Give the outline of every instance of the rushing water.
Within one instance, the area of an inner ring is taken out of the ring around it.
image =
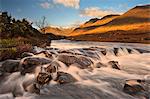
[[[18,93],[23,91],[23,95],[21,96],[16,97],[15,99],[137,99],[127,94],[122,91],[126,79],[149,79],[150,81],[150,53],[141,53],[140,54],[138,50],[135,49],[141,49],[150,51],[150,46],[147,44],[122,43],[95,42],[79,41],[78,42],[74,41],[61,40],[59,41],[52,41],[51,47],[54,48],[58,48],[56,49],[50,49],[49,51],[59,55],[58,51],[64,51],[64,50],[72,53],[76,53],[81,55],[89,57],[93,62],[93,63],[92,67],[96,67],[94,66],[99,62],[108,65],[106,64],[110,61],[117,61],[120,65],[121,70],[113,69],[108,67],[96,68],[92,69],[94,70],[85,69],[81,69],[74,66],[72,66],[76,64],[72,64],[69,68],[65,68],[64,64],[62,64],[62,71],[68,72],[69,73],[75,77],[78,81],[77,82],[68,84],[60,85],[53,81],[50,82],[50,84],[41,89],[41,95],[34,94],[30,93],[24,91],[22,87],[22,83],[31,81],[35,78],[34,74],[27,74],[24,76],[20,76],[20,72],[16,72],[12,74],[5,79],[5,81],[1,81],[0,93],[0,99],[12,99],[13,95],[12,97],[11,91],[17,90]],[[107,53],[104,55],[101,53],[99,48],[105,48]],[[116,56],[114,52],[113,52],[113,48],[118,48],[118,51]],[[95,50],[86,50],[92,46]],[[44,50],[39,48],[38,48],[37,51]],[[127,49],[131,49],[131,50],[130,54]],[[57,57],[53,59],[57,61]],[[88,48],[85,50],[82,48]],[[150,95],[150,88],[149,90],[148,89]],[[77,54],[72,54],[75,55]],[[44,56],[39,56],[42,57]]]

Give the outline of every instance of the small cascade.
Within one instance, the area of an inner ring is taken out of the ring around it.
[[[127,49],[128,48],[124,48],[120,47],[118,50],[117,56],[122,56],[130,54],[129,53]]]
[[[133,48],[130,50],[132,50],[131,53],[134,54],[139,54],[141,53],[137,50]]]
[[[67,46],[68,48],[64,49],[58,44],[51,44],[57,48],[48,48],[44,49],[36,47],[34,47],[33,55],[31,56],[25,57],[20,60],[19,68],[17,72],[9,73],[4,74],[2,78],[0,75],[0,98],[11,97],[18,99],[22,99],[22,98],[26,99],[30,98],[35,99],[41,99],[45,98],[60,99],[64,98],[65,99],[93,99],[93,97],[96,99],[102,98],[103,99],[135,99],[134,97],[128,94],[123,92],[124,85],[128,79],[144,79],[146,84],[150,85],[146,83],[150,81],[150,77],[149,70],[150,72],[149,61],[149,57],[150,53],[143,53],[139,52],[135,47],[129,46],[117,46],[119,45],[113,46],[112,44],[107,46],[103,44],[101,45],[93,45],[93,47],[86,45],[83,49],[81,43],[74,44],[74,43]],[[42,80],[47,82],[46,84],[40,85],[37,80]],[[39,73],[44,74],[43,79],[42,77],[37,79]],[[44,77],[51,77],[51,79],[47,78],[45,79]],[[78,48],[78,44],[82,48]],[[7,85],[7,88],[3,87]],[[144,50],[144,52],[149,52],[147,51]],[[65,44],[60,43],[65,46]],[[42,66],[42,71],[40,70]],[[5,68],[2,69],[5,71]]]

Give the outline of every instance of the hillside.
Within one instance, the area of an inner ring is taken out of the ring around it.
[[[94,26],[96,27],[97,25],[97,27],[105,24],[111,21],[121,15],[117,15],[113,14],[115,15],[111,14],[113,15],[107,15],[105,16],[100,19],[99,18],[95,18],[91,19],[83,24],[78,28],[83,29],[85,29],[89,27],[93,27],[91,26],[95,27]],[[75,32],[75,31],[74,30],[74,32]]]
[[[74,28],[62,28],[54,27],[48,26],[50,27],[46,27],[45,30],[46,33],[52,33],[52,34],[65,36],[70,35],[68,34],[72,32]]]
[[[32,51],[33,46],[38,46],[43,47],[50,46],[51,39],[52,40],[56,39],[60,39],[65,38],[61,36],[57,36],[55,35],[50,33],[48,34],[44,34],[39,31],[36,29],[32,27],[32,23],[31,23],[26,19],[25,18],[21,19],[16,19],[11,16],[9,16],[7,12],[2,12],[0,15],[0,61],[7,59],[13,59],[21,56],[21,53],[25,52],[29,52]]]
[[[144,42],[149,43],[150,35],[150,5],[145,5],[143,6],[137,6],[131,9],[125,13],[119,16],[111,17],[99,19],[95,22],[88,26],[81,25],[81,26],[75,29],[74,30],[71,34],[70,32],[71,39],[86,40],[104,41],[121,41],[126,42],[124,41],[131,42],[138,42],[139,39],[139,42]],[[99,23],[104,23],[102,24],[96,25]],[[104,21],[107,20],[109,21]],[[96,36],[99,35],[98,37]],[[116,32],[117,30],[117,34]],[[90,35],[90,39],[89,37]],[[142,40],[144,41],[141,41]]]

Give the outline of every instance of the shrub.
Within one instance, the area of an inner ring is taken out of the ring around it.
[[[28,44],[21,44],[23,45],[19,45],[16,47],[17,57],[20,57],[23,52],[31,52],[32,50],[32,45]]]
[[[16,48],[0,48],[0,61],[2,61],[8,59],[14,59],[17,52]]]

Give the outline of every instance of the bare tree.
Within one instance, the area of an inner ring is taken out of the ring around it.
[[[46,26],[48,26],[48,23],[46,21],[46,17],[44,15],[40,20],[36,21],[35,24],[40,30],[41,32],[45,33],[46,32],[45,29],[46,31]]]

